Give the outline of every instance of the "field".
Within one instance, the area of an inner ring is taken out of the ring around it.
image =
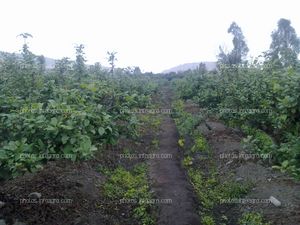
[[[81,225],[85,224],[130,225],[272,225],[300,225],[300,69],[298,60],[292,57],[292,52],[281,58],[266,55],[264,63],[242,61],[242,56],[247,50],[243,44],[243,36],[235,36],[241,42],[232,54],[220,53],[217,70],[207,71],[202,63],[196,70],[165,74],[142,73],[138,67],[125,69],[115,68],[114,62],[115,52],[109,53],[110,70],[103,68],[98,64],[86,66],[83,45],[76,46],[76,61],[70,61],[66,58],[57,61],[54,69],[45,69],[43,57],[34,55],[25,42],[20,56],[1,52],[0,68],[0,225]],[[238,25],[234,24],[230,27],[239,31]],[[23,34],[26,40],[30,34]]]

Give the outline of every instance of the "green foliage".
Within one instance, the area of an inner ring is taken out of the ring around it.
[[[183,165],[186,167],[188,167],[192,165],[193,163],[193,158],[190,156],[186,156],[183,160]]]
[[[198,116],[194,116],[191,114],[184,111],[183,105],[184,105],[183,101],[179,100],[173,103],[173,116],[179,133],[182,137],[186,135],[192,134],[192,131],[193,133],[195,127],[199,124],[202,119],[202,117]]]
[[[7,140],[14,141],[19,141],[23,138],[26,138],[28,144],[32,145],[32,154],[71,154],[73,160],[80,159],[89,159],[93,154],[93,152],[102,146],[116,143],[121,134],[132,137],[137,135],[138,120],[134,114],[126,113],[119,113],[135,106],[139,107],[139,98],[133,99],[132,96],[139,96],[135,94],[116,92],[113,99],[106,103],[105,101],[109,100],[109,86],[97,82],[92,85],[88,85],[82,84],[80,89],[72,89],[68,90],[55,87],[45,94],[50,95],[50,100],[43,102],[43,94],[40,95],[41,102],[35,102],[17,101],[13,98],[7,99],[1,103],[2,108],[6,105],[4,113],[0,113],[0,150],[9,144]],[[128,99],[125,101],[120,101],[124,97]],[[144,99],[141,104],[145,104]]]
[[[246,56],[249,50],[246,43],[244,36],[240,27],[234,22],[233,22],[228,29],[228,33],[230,33],[233,35],[233,39],[232,44],[233,42],[233,49],[230,53],[226,54],[223,49],[219,46],[220,50],[219,59],[218,61],[221,67],[223,64],[230,65],[234,65],[242,63],[242,61]]]
[[[300,85],[300,73],[290,68],[280,69],[275,70],[272,65],[263,65],[262,67],[254,63],[243,68],[238,68],[234,74],[229,72],[200,74],[196,72],[189,72],[182,78],[178,81],[174,81],[175,89],[180,98],[189,98],[198,103],[200,108],[206,108],[210,116],[215,115],[231,125],[242,128],[249,137],[245,141],[245,145],[255,152],[262,153],[271,153],[274,161],[279,167],[283,161],[288,160],[291,166],[289,170],[293,175],[298,174],[299,162],[298,151],[294,144],[289,144],[291,140],[289,136],[299,136],[300,132],[300,122],[299,118],[300,112]],[[184,133],[189,131],[192,126],[191,120],[188,115],[186,121],[182,118],[182,123],[178,120],[177,124],[188,124],[183,127],[188,129],[178,128]],[[289,158],[284,157],[280,152],[287,152],[285,151],[294,152],[291,154],[286,154]],[[186,90],[182,90],[183,87],[189,87],[189,95],[186,94]],[[294,150],[287,150],[289,148]]]
[[[60,60],[56,60],[55,62],[55,66],[54,70],[56,75],[57,73],[57,83],[64,84],[65,84],[66,77],[70,71],[71,69],[71,63],[67,57],[65,57]]]
[[[291,174],[298,179],[300,179],[300,138],[292,135],[289,135],[288,140],[288,142],[284,143],[281,144],[277,151],[274,152],[276,161],[275,160],[276,165],[272,168],[281,170],[282,172],[286,172]]]
[[[41,168],[41,163],[40,161],[41,159],[37,157],[26,157],[26,154],[30,154],[32,151],[32,143],[30,146],[27,142],[26,138],[24,138],[19,141],[10,141],[7,145],[0,149],[0,178],[9,178],[12,173],[13,178],[24,173],[28,171],[33,172],[40,168]]]
[[[241,218],[240,218],[238,223],[240,224],[238,225],[270,225],[270,223],[267,223],[263,222],[263,218],[262,218],[261,214],[257,213],[244,213]]]
[[[111,68],[110,72],[113,76],[114,72],[115,66],[115,61],[117,61],[117,60],[116,56],[117,52],[110,52],[108,51],[107,53],[108,57],[108,61],[111,66]]]
[[[281,18],[278,22],[278,26],[277,30],[273,31],[271,36],[272,38],[272,42],[270,46],[270,50],[266,53],[266,57],[267,57],[269,61],[273,62],[275,66],[283,67],[287,67],[290,66],[295,67],[297,63],[297,57],[300,52],[300,40],[297,35],[295,29],[291,26],[291,22],[289,20]]]
[[[215,223],[214,219],[210,216],[206,216],[208,215],[202,217],[202,224],[205,225],[215,225]]]
[[[83,160],[92,158],[96,150],[105,150],[107,146],[116,144],[121,136],[133,138],[139,135],[138,131],[139,122],[137,116],[130,112],[137,108],[145,108],[150,107],[151,95],[157,91],[158,84],[147,76],[141,75],[121,76],[114,79],[102,76],[100,80],[95,74],[88,74],[89,71],[85,69],[83,48],[82,44],[77,47],[77,59],[74,65],[75,78],[71,68],[71,63],[66,57],[57,62],[54,70],[46,71],[44,76],[40,76],[41,65],[39,61],[35,61],[35,55],[29,51],[27,44],[23,48],[23,57],[19,58],[14,55],[4,54],[0,64],[0,149],[1,153],[0,168],[6,171],[5,178],[13,177],[28,171],[33,171],[41,165],[51,159],[38,156],[46,154],[59,154],[63,157],[67,156],[72,160]],[[25,157],[20,160],[18,155],[22,152],[29,153],[33,157]],[[12,150],[14,144],[19,146]],[[80,80],[80,83],[73,82]]]
[[[235,182],[220,182],[217,177],[216,174],[212,173],[208,176],[204,176],[204,175],[199,169],[189,168],[188,171],[188,175],[195,190],[198,198],[204,211],[213,209],[214,206],[220,204],[221,200],[228,199],[239,198],[245,194],[249,191],[250,185],[243,185],[239,183]]]
[[[269,135],[262,131],[258,129],[253,128],[246,126],[242,126],[242,129],[244,133],[248,135],[248,137],[244,139],[243,140],[243,144],[245,148],[251,151],[261,154],[271,154],[275,151],[276,147],[272,139]]]
[[[150,200],[152,196],[150,190],[147,180],[146,173],[146,165],[139,165],[131,172],[124,169],[120,167],[113,171],[106,182],[103,187],[104,195],[111,200],[119,202],[123,200],[135,200],[134,203],[133,216],[141,222],[141,224],[146,225],[154,224],[154,221],[150,213],[150,205],[144,200]]]
[[[85,64],[86,60],[84,54],[85,56],[84,49],[84,45],[81,44],[75,47],[76,51],[76,60],[74,66],[74,70],[76,79],[80,82],[82,78],[87,76],[87,73]]]
[[[199,152],[208,151],[208,145],[205,138],[203,136],[199,135],[194,135],[194,144],[191,149],[191,152],[194,153],[199,151],[201,151]]]

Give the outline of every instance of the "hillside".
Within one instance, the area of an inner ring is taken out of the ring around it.
[[[193,70],[197,69],[197,68],[201,62],[197,62],[193,63],[187,63],[179,65],[163,71],[162,73],[181,72],[187,71],[189,70]],[[202,62],[206,64],[206,69],[209,71],[215,70],[216,68],[216,62]]]

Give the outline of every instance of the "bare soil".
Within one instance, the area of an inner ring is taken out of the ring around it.
[[[173,203],[167,204],[159,204],[158,225],[196,225],[200,224],[200,220],[197,211],[196,197],[192,187],[188,180],[184,170],[181,165],[181,161],[182,155],[177,143],[179,138],[175,124],[170,115],[165,115],[161,126],[162,130],[159,136],[159,150],[156,154],[171,154],[173,158],[163,159],[158,159],[150,161],[150,176],[154,193],[158,199],[171,199]],[[171,91],[165,88],[162,98],[164,108],[171,107]]]
[[[272,196],[281,202],[281,206],[278,207],[271,203],[256,203],[220,204],[214,210],[215,219],[225,214],[228,218],[228,225],[237,225],[239,217],[245,212],[261,212],[265,219],[273,225],[300,225],[300,183],[294,180],[286,174],[276,171],[271,168],[271,162],[268,160],[263,160],[259,158],[252,159],[240,157],[236,158],[232,157],[225,157],[223,156],[252,154],[244,149],[241,144],[242,140],[245,136],[240,130],[229,128],[216,118],[209,114],[207,120],[197,127],[206,138],[213,153],[213,160],[217,167],[218,176],[221,182],[230,181],[237,181],[246,185],[250,183],[254,186],[247,195],[242,198],[244,200],[263,200],[268,199]],[[185,110],[193,114],[197,114],[201,113],[201,109],[196,105],[188,101],[185,106]],[[208,169],[206,165],[200,165],[204,171]]]

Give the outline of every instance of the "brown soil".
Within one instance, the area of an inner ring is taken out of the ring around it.
[[[77,218],[81,217],[95,211],[96,209],[96,204],[101,202],[101,197],[97,186],[102,184],[105,178],[90,168],[88,164],[70,164],[70,162],[58,162],[54,163],[49,163],[43,170],[33,174],[29,174],[7,182],[0,188],[0,199],[7,204],[1,212],[2,216],[6,219],[6,224],[13,224],[17,219],[28,224],[47,224],[51,225],[70,224],[76,224]],[[28,202],[30,198],[29,193],[37,192],[41,194],[40,199],[48,199],[43,202]],[[51,203],[49,199],[59,199],[60,203]],[[63,202],[63,199],[68,200],[68,202]],[[22,199],[25,199],[25,203]]]
[[[238,220],[244,212],[261,212],[265,219],[273,225],[300,225],[300,183],[295,181],[286,174],[281,173],[272,169],[271,164],[268,160],[257,159],[233,158],[224,158],[224,154],[232,154],[236,155],[243,154],[250,154],[242,146],[241,142],[244,135],[240,130],[230,128],[226,126],[216,118],[206,114],[209,118],[197,127],[206,138],[213,153],[213,160],[217,167],[218,176],[221,181],[237,181],[246,184],[252,183],[253,187],[247,195],[242,197],[242,199],[269,199],[271,195],[281,202],[281,206],[277,207],[271,203],[221,204],[214,208],[214,213],[215,219],[219,222],[218,218],[225,214],[228,218],[228,225],[238,225]],[[201,109],[196,105],[191,102],[186,102],[185,107],[186,111],[195,115],[201,113]],[[209,170],[207,165],[198,165],[204,172]]]
[[[21,221],[23,225],[126,225],[136,225],[140,223],[132,218],[132,204],[120,204],[104,198],[102,193],[101,186],[105,181],[105,176],[100,172],[102,168],[106,168],[113,169],[120,165],[128,169],[132,168],[137,162],[144,161],[141,159],[135,159],[131,160],[125,159],[121,159],[120,155],[125,147],[139,152],[142,148],[144,153],[150,152],[151,143],[154,134],[149,132],[146,137],[142,136],[140,142],[135,142],[124,139],[120,140],[120,144],[109,151],[101,152],[92,160],[82,162],[60,161],[50,162],[39,172],[22,176],[15,179],[2,182],[0,186],[0,200],[6,204],[0,210],[0,225],[4,218],[6,225],[16,224]],[[37,192],[41,194],[40,199],[45,202],[32,202],[35,200],[29,200],[29,193]],[[51,199],[59,199],[59,203],[55,202],[51,202]],[[63,202],[65,198],[69,202]]]
[[[165,159],[158,159],[150,161],[150,177],[152,181],[152,186],[157,199],[171,199],[173,203],[167,204],[159,204],[158,225],[196,225],[200,224],[200,221],[196,211],[197,207],[196,200],[192,187],[188,181],[184,170],[181,166],[181,157],[180,150],[177,143],[179,138],[174,121],[170,117],[169,115],[165,115],[161,125],[162,129],[159,139],[160,144],[158,154],[171,154],[173,158]],[[163,104],[165,108],[170,108],[171,102],[171,96],[170,92],[167,88],[163,94]]]
[[[210,121],[205,122],[213,129],[203,132],[209,142],[210,146],[213,150],[214,160],[216,162],[220,179],[224,181],[227,180],[238,181],[245,184],[249,183],[249,182],[253,184],[253,189],[242,199],[268,199],[272,196],[279,200],[281,202],[281,206],[277,207],[271,203],[257,203],[235,204],[225,204],[221,205],[215,209],[215,214],[218,215],[221,209],[227,213],[231,225],[237,224],[237,218],[244,212],[261,212],[266,220],[267,221],[271,222],[272,225],[300,225],[300,185],[298,182],[294,181],[285,174],[280,173],[271,169],[268,161],[264,161],[260,159],[232,158],[222,158],[222,154],[234,154],[236,155],[249,153],[241,146],[242,135],[235,130],[228,128],[222,122]]]

